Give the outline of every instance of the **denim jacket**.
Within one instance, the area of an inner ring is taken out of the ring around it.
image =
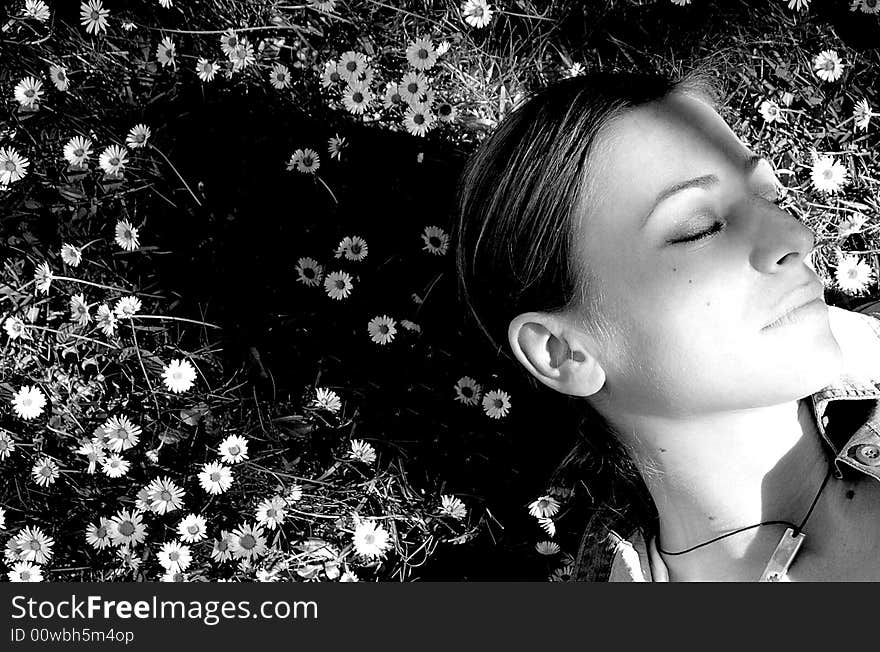
[[[830,326],[843,354],[843,372],[835,381],[810,396],[810,405],[822,439],[834,457],[834,476],[839,479],[845,475],[861,473],[880,481],[880,300],[851,311],[829,305]],[[596,528],[588,526],[578,551],[573,579],[580,581],[625,581],[646,582],[669,581],[666,567],[656,548],[655,536],[639,527],[625,530],[612,521],[607,527],[599,528],[599,537],[595,533]],[[846,435],[855,432],[844,441]],[[627,531],[623,537],[619,531]]]

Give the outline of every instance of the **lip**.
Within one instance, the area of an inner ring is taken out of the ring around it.
[[[823,298],[824,287],[820,281],[806,283],[796,288],[788,294],[778,303],[775,318],[763,326],[761,330],[767,330],[799,321],[807,313],[812,309],[818,308],[827,309]]]

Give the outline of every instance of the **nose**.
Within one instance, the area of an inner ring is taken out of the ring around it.
[[[813,231],[794,216],[775,206],[762,208],[755,217],[758,221],[758,227],[755,231],[755,244],[752,255],[752,264],[756,269],[769,273],[776,273],[788,265],[799,264],[808,256],[815,246],[815,235]]]

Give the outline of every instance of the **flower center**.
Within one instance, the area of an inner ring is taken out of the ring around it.
[[[249,550],[255,547],[256,543],[256,540],[254,536],[250,534],[244,534],[240,539],[240,543],[242,548]]]
[[[239,455],[240,451],[240,447],[234,445],[229,447],[229,454],[233,456],[235,456]]]
[[[357,70],[357,63],[354,61],[348,61],[346,65],[346,70],[349,72],[353,72]]]
[[[160,499],[163,501],[170,501],[172,497],[170,493],[168,491],[164,490],[160,493]]]
[[[199,531],[199,527],[196,525],[190,525],[187,529],[188,533],[193,535],[197,534]]]
[[[210,480],[213,482],[218,482],[220,479],[220,473],[215,472],[210,474]]]
[[[418,58],[423,59],[427,59],[428,57],[428,53],[426,49],[423,48],[418,51]]]
[[[125,521],[119,525],[118,530],[121,535],[126,536],[131,536],[135,532],[135,528],[132,522],[128,521]]]
[[[407,91],[412,94],[414,94],[418,91],[419,87],[417,83],[413,82],[410,82],[407,86]]]

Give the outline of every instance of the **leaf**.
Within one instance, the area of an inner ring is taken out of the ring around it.
[[[207,404],[201,403],[194,407],[186,409],[182,409],[180,412],[180,419],[186,424],[192,426],[197,426],[202,419],[211,412]]]
[[[184,432],[173,428],[170,428],[159,435],[161,441],[167,444],[174,444],[182,439],[186,439],[188,435]]]

